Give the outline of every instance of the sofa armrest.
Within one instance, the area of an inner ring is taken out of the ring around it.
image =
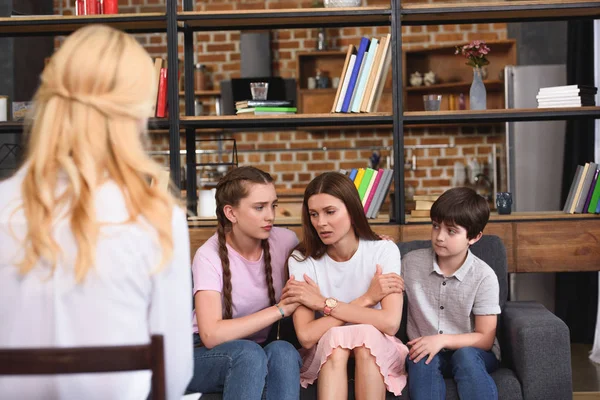
[[[535,302],[507,302],[500,319],[499,330],[500,343],[503,362],[507,362],[513,369],[522,385],[524,400],[545,399],[572,399],[572,374],[569,330],[565,323],[540,304]]]

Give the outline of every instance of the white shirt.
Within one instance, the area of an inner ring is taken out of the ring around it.
[[[28,274],[22,276],[15,265],[23,256],[23,240],[27,227],[22,209],[12,213],[21,201],[21,185],[25,172],[22,168],[12,178],[0,183],[0,348],[65,347],[127,345],[148,343],[152,334],[164,334],[167,399],[180,399],[193,373],[192,330],[188,319],[191,312],[191,277],[188,229],[184,212],[178,208],[174,210],[172,219],[174,251],[172,260],[158,273],[152,273],[160,261],[160,249],[155,230],[141,219],[135,223],[124,224],[128,217],[122,193],[113,181],[102,185],[95,194],[97,221],[114,224],[101,227],[96,252],[96,261],[81,285],[75,282],[73,269],[76,244],[67,220],[55,224],[54,237],[63,253],[53,275],[49,274],[49,267],[40,261]],[[0,377],[0,399],[94,399],[129,400],[146,399],[150,389],[151,371],[11,377]]]
[[[308,258],[300,263],[292,256],[288,260],[289,272],[298,281],[304,281],[303,275],[307,274],[319,287],[321,294],[325,297],[333,297],[347,304],[366,293],[375,274],[377,263],[381,266],[383,274],[394,273],[401,275],[401,258],[399,249],[394,242],[386,240],[370,241],[360,239],[358,248],[350,260],[339,262],[334,260],[326,254],[319,259]],[[372,308],[381,309],[380,303],[379,303]],[[292,254],[300,257],[300,253],[296,251]]]

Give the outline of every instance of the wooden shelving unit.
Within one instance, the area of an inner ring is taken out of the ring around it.
[[[77,16],[47,15],[41,16],[17,16],[0,18],[0,36],[19,36],[26,35],[30,36],[53,35],[61,35],[68,34],[88,24],[103,24],[132,33],[140,33],[165,32],[167,27],[167,18],[165,13],[142,13],[138,14],[124,14]]]
[[[22,133],[24,129],[24,121],[8,121],[6,122],[0,122],[0,134],[18,133]],[[164,118],[153,118],[148,121],[148,129],[153,131],[155,130],[157,131],[168,130],[170,126],[169,120]]]
[[[407,112],[403,113],[403,119],[406,124],[416,125],[438,123],[436,124],[452,123],[499,122],[528,121],[541,121],[560,120],[582,118],[600,118],[600,107],[574,107],[572,108],[554,108],[532,109],[504,109],[475,111],[471,110],[447,111],[427,112],[423,111],[419,112]]]
[[[206,31],[217,30],[221,31],[230,30],[253,29],[268,29],[324,27],[367,26],[390,25],[391,10],[387,7],[355,7],[353,8],[308,8],[286,9],[252,10],[240,10],[205,12],[184,11],[178,14],[178,21],[182,22],[192,29]]]
[[[402,25],[418,25],[449,24],[495,22],[560,20],[577,19],[597,19],[600,15],[600,2],[596,1],[566,0],[530,0],[526,1],[506,1],[430,4],[409,4],[401,6]]]
[[[216,97],[220,96],[220,90],[203,90],[201,91],[194,91],[194,96],[199,97]],[[179,95],[181,97],[185,96],[185,91],[181,91],[180,90]]]
[[[375,125],[392,127],[393,118],[390,113],[346,114],[327,114],[312,114],[276,115],[242,116],[233,115],[221,116],[194,117],[188,116],[181,117],[181,126],[185,128],[205,129],[218,128],[243,129],[271,129],[286,130],[304,127],[351,127]]]

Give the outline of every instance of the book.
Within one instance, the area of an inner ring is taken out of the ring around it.
[[[424,217],[429,218],[430,216],[430,210],[411,210],[411,217],[422,218]]]
[[[356,56],[356,60],[351,73],[347,89],[342,106],[341,112],[346,113],[349,111],[350,103],[352,97],[354,93],[355,88],[359,73],[363,63],[365,54],[367,50],[370,43],[369,39],[365,37],[362,37],[360,43]]]
[[[349,176],[348,176],[351,181],[354,182],[355,179],[358,171],[358,169],[354,168],[352,169],[351,170]]]
[[[252,107],[248,108],[243,108],[236,111],[236,114],[244,114],[265,115],[279,115],[294,114],[298,111],[296,107]]]
[[[152,109],[152,115],[156,117],[156,112],[158,101],[159,86],[160,84],[161,70],[163,66],[163,59],[159,57],[154,59],[154,70],[156,79],[156,83],[153,88],[152,97],[154,99],[154,103]]]
[[[294,102],[287,100],[245,100],[243,101],[239,101],[235,103],[236,109],[242,109],[252,107],[292,107]]]
[[[600,179],[598,179],[598,174],[594,186],[594,188],[591,199],[588,209],[588,213],[595,213],[599,203],[600,203],[599,198],[600,200]]]
[[[296,113],[298,108],[294,107],[254,107],[254,111],[256,115],[270,113]]]
[[[368,217],[371,218],[376,218],[385,200],[390,189],[391,183],[393,179],[393,169],[386,169],[382,178],[378,186],[378,190],[372,203]]]
[[[354,113],[360,112],[360,106],[365,92],[367,81],[372,71],[372,65],[378,46],[378,39],[376,38],[371,39],[371,40],[364,64],[364,65],[360,72],[357,86],[351,101],[350,111]]]
[[[375,179],[366,201],[364,205],[364,210],[366,215],[368,216],[372,203],[384,173],[384,169],[378,169]]]
[[[584,205],[587,199],[587,197],[593,178],[598,166],[599,165],[593,162],[588,163],[588,168],[586,172],[581,186],[580,195],[577,202],[575,209],[575,213],[582,213]]]
[[[574,214],[578,203],[581,196],[581,193],[587,172],[589,168],[589,163],[586,163],[584,167],[580,178],[577,184],[572,203],[570,207],[569,213]]]
[[[355,55],[356,49],[351,43],[348,48],[346,56],[340,77],[340,82],[338,86],[332,107],[331,113],[340,112],[336,110],[339,98],[345,95],[345,91],[342,96],[342,90],[348,69],[351,68],[350,65],[351,55]],[[347,89],[347,82],[346,87]]]
[[[434,202],[432,201],[421,200],[417,200],[416,202],[415,209],[418,210],[430,210]]]
[[[349,62],[343,82],[343,84],[341,84],[341,88],[340,95],[335,106],[335,112],[337,113],[341,112],[344,99],[349,85],[350,77],[356,61],[356,55],[352,54]]]
[[[581,177],[581,175],[583,171],[583,166],[579,165],[578,165],[573,179],[571,185],[563,210],[563,212],[568,213],[570,213],[570,211],[573,200],[578,183]]]
[[[441,195],[414,195],[413,198],[414,201],[420,201],[418,200],[428,201],[432,201],[432,202],[436,201],[439,197]]]
[[[156,110],[156,117],[161,118],[165,118],[167,111],[167,68],[161,68],[160,78],[158,86],[158,94]]]
[[[535,96],[538,101],[543,100],[553,101],[556,100],[573,100],[577,99],[586,100],[594,100],[594,95],[590,94],[584,94],[562,93],[558,93],[554,94],[539,94]]]
[[[365,196],[366,191],[371,181],[372,176],[375,171],[371,168],[366,168],[362,179],[358,187],[358,191],[361,201],[362,203],[362,201]]]
[[[546,87],[540,88],[538,93],[541,94],[564,93],[588,93],[597,94],[597,88],[593,86],[587,85],[563,85],[565,86],[560,86]]]
[[[584,205],[582,213],[589,213],[588,209],[590,204],[597,181],[600,170],[596,169],[592,182],[588,191],[588,193],[586,201]]]
[[[365,169],[363,168],[359,168],[356,176],[354,182],[356,188],[358,189],[365,173]]]
[[[376,71],[380,63],[382,54],[387,42],[387,37],[383,35],[380,39],[378,44],[376,53],[375,53],[368,79],[363,95],[362,100],[360,106],[360,112],[367,112],[367,108],[370,96],[373,89],[373,85],[376,77]]]
[[[373,187],[379,171],[378,169],[374,169],[368,185],[363,197],[361,199],[362,204],[364,209],[367,200],[370,195],[370,193],[373,189]]]
[[[387,73],[391,64],[391,34],[388,34],[384,49],[383,50],[381,55],[380,62],[375,71],[376,75],[367,105],[366,112],[375,112],[385,84]]]

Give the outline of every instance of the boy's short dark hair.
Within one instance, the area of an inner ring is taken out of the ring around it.
[[[456,187],[448,190],[441,195],[433,204],[430,211],[430,217],[432,221],[439,223],[443,222],[447,224],[461,226],[467,230],[467,239],[475,238],[485,227],[489,219],[490,211],[489,206],[486,200],[472,189],[465,187]]]

